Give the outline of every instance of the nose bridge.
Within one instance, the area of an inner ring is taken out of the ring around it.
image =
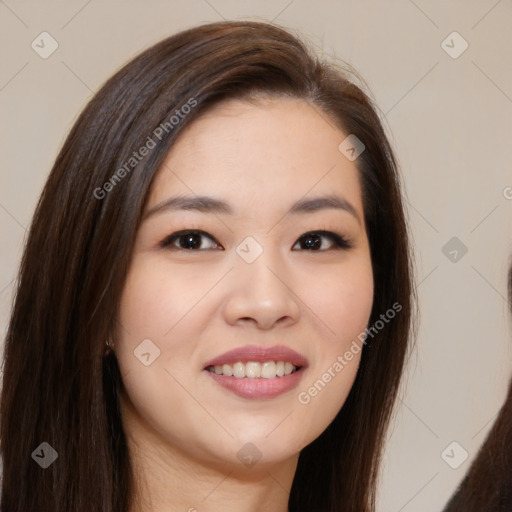
[[[278,321],[286,318],[290,321],[297,320],[299,313],[299,306],[289,283],[289,273],[286,269],[286,262],[280,251],[269,242],[264,245],[249,237],[237,247],[234,272],[232,273],[228,299],[225,313],[229,322],[234,323],[241,319],[252,319],[262,327],[268,328]]]
[[[237,246],[236,251],[238,256],[235,268],[235,272],[245,288],[250,289],[252,293],[256,293],[262,296],[267,295],[281,296],[289,294],[289,290],[283,283],[286,279],[286,263],[277,245],[273,244],[272,237],[266,237],[260,236],[257,241],[254,236],[248,236]]]

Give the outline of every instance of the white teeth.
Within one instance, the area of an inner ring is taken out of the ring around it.
[[[261,368],[261,376],[264,378],[274,378],[277,374],[276,368],[277,369],[276,365],[274,361],[268,361],[270,362],[265,362]]]
[[[246,376],[245,371],[245,365],[243,365],[240,361],[233,366],[233,374],[235,377],[242,378]]]
[[[256,362],[247,362],[246,367],[246,376],[249,378],[260,378],[261,376],[261,372],[262,368],[260,363]]]
[[[276,377],[282,377],[290,374],[296,371],[296,367],[290,362],[278,361],[279,362],[269,361],[263,363],[250,361],[245,364],[241,362],[238,362],[233,365],[226,364],[209,367],[208,370],[219,375],[232,376],[239,378],[260,378],[271,379]]]

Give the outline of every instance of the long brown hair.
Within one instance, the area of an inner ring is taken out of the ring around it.
[[[341,68],[320,62],[299,39],[280,27],[263,23],[238,21],[207,24],[177,34],[146,50],[111,77],[88,104],[73,127],[58,156],[37,206],[20,267],[16,296],[6,340],[4,382],[1,400],[1,427],[4,470],[2,498],[4,512],[83,512],[92,510],[127,512],[133,501],[133,474],[117,400],[122,381],[114,352],[105,357],[105,340],[116,336],[118,308],[135,237],[151,182],[178,134],[202,112],[226,98],[248,99],[258,95],[283,96],[305,99],[333,124],[362,141],[366,148],[356,161],[361,177],[365,215],[374,275],[374,301],[370,321],[372,326],[396,302],[402,310],[365,344],[356,380],[343,408],[327,429],[301,452],[289,499],[290,512],[373,511],[380,458],[407,351],[414,303],[409,244],[396,161],[372,101]],[[57,460],[44,470],[30,456],[45,441],[59,454]],[[162,125],[156,146],[132,168],[127,163]],[[180,121],[174,125],[171,118],[181,112]]]
[[[466,476],[445,508],[443,512],[512,512],[512,378],[509,384],[507,396],[489,433],[484,443],[480,449]],[[512,314],[512,264],[509,270],[508,280],[510,309]]]

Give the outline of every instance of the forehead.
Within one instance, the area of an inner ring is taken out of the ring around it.
[[[348,134],[343,133],[323,111],[303,100],[287,98],[272,98],[251,102],[232,100],[221,102],[193,121],[178,137],[157,174],[148,202],[149,206],[164,200],[172,193],[203,195],[209,194],[225,198],[238,210],[254,211],[254,207],[273,207],[290,202],[308,194],[338,193],[352,202],[357,209],[362,209],[358,170],[354,161],[349,161],[337,148]]]

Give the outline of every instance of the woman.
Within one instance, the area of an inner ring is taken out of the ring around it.
[[[508,393],[504,403],[483,445],[480,449],[466,476],[444,510],[444,512],[510,512],[512,508],[512,380],[509,385]],[[509,270],[509,302],[512,310],[512,265]]]
[[[227,22],[201,26],[172,36],[139,55],[107,81],[79,117],[58,156],[36,210],[22,261],[15,304],[7,335],[1,421],[4,474],[2,501],[5,512],[49,511],[236,510],[297,511],[373,511],[380,458],[407,351],[414,303],[408,238],[395,159],[371,100],[339,70],[317,60],[294,35],[265,23]]]

